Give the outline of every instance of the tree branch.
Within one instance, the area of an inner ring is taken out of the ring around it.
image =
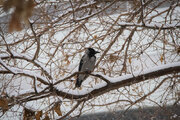
[[[13,51],[11,56],[7,56],[9,55],[5,56],[7,55],[1,57],[0,59],[5,60],[11,59],[15,59],[24,60],[31,63],[37,67],[39,67],[42,71],[49,79],[53,79],[49,72],[46,70],[44,66],[40,64],[37,60],[33,60],[27,56],[21,53],[21,55],[18,54],[14,52]]]
[[[44,84],[45,85],[49,85],[48,81],[47,83],[46,81],[47,81],[45,77],[43,77],[40,75],[36,74],[33,72],[28,70],[24,70],[12,67],[7,67],[6,69],[8,70],[4,70],[0,69],[0,74],[12,74],[26,76],[32,78],[33,80],[35,76],[36,77],[38,81]]]
[[[155,78],[160,77],[164,75],[170,74],[177,73],[180,71],[180,64],[179,62],[174,65],[173,63],[168,66],[164,65],[158,67],[161,69],[157,69],[149,72],[148,71],[143,74],[137,75],[139,74],[135,74],[134,73],[135,77],[132,75],[128,75],[122,76],[118,78],[117,79],[118,82],[112,82],[103,87],[99,88],[100,89],[95,89],[89,93],[88,93],[84,95],[77,95],[71,94],[61,91],[60,91],[56,89],[55,91],[57,95],[63,97],[63,98],[72,99],[80,99],[86,97],[88,98],[86,99],[91,99],[91,98],[99,96],[105,93],[115,89],[127,86],[144,81]],[[110,78],[109,81],[111,81]]]
[[[40,47],[40,40],[38,36],[36,34],[33,28],[33,22],[32,24],[29,20],[30,27],[33,34],[36,42],[37,42],[37,47],[36,51],[32,60],[34,61],[38,56],[39,55]]]

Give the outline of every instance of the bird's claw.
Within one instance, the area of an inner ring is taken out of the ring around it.
[[[86,74],[90,74],[92,72],[90,71],[85,71]]]

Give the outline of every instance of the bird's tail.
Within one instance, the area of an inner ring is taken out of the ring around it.
[[[82,82],[82,80],[80,80],[77,78],[76,82],[75,87],[79,87],[78,88],[81,86]]]

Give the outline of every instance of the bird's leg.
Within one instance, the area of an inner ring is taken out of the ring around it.
[[[86,74],[89,74],[93,71],[85,71]]]

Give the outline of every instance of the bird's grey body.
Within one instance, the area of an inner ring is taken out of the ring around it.
[[[84,55],[81,60],[82,63],[83,61],[83,63],[80,70],[78,71],[81,72],[88,72],[89,73],[93,71],[95,65],[96,57],[94,56],[89,58],[89,56],[88,55]],[[78,77],[79,80],[84,80],[85,79],[87,75],[85,74],[79,74]]]
[[[90,73],[94,70],[96,59],[95,53],[96,55],[96,53],[100,53],[91,48],[88,48],[85,53],[81,59],[79,67],[79,72],[85,72]],[[82,83],[88,76],[87,74],[79,74],[77,77],[76,83],[76,87],[80,87]]]

